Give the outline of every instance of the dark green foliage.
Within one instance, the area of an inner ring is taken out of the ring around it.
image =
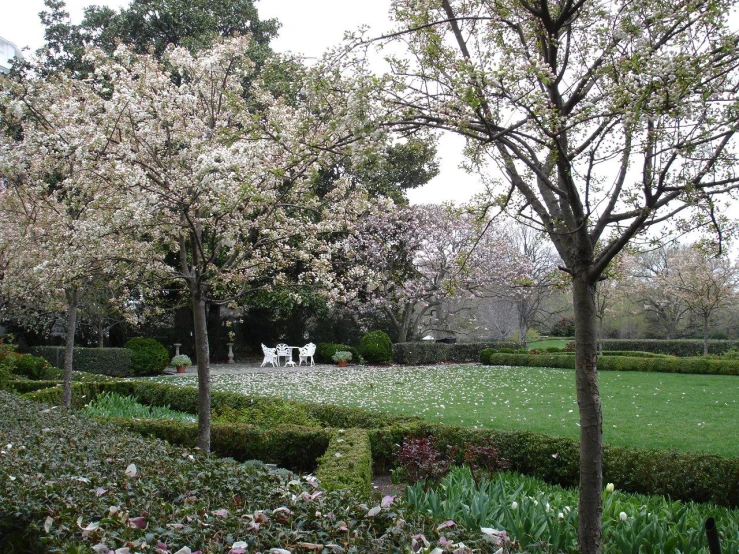
[[[603,351],[602,356],[623,356],[632,357],[655,358],[661,358],[670,357],[670,355],[650,352],[634,351]]]
[[[298,411],[316,420],[324,427],[343,428],[365,428],[369,435],[374,468],[377,473],[387,472],[395,465],[397,447],[409,436],[434,436],[440,449],[457,464],[465,463],[465,453],[473,449],[494,447],[499,460],[505,460],[512,470],[540,478],[549,483],[572,487],[579,482],[579,448],[576,440],[515,431],[509,432],[465,428],[424,421],[411,416],[395,416],[358,409],[311,404],[304,404]],[[619,483],[621,490],[646,494],[668,494],[677,499],[710,502],[733,507],[739,506],[739,458],[728,459],[713,455],[605,447],[605,480]],[[279,464],[297,468],[315,461],[302,452],[316,452],[318,458],[329,438],[317,427],[276,426],[264,432],[257,427],[245,425],[215,424],[213,433],[214,450],[237,459],[259,458],[280,460]],[[174,409],[194,413],[197,405],[197,390],[140,381],[121,381],[73,383],[73,407],[81,407],[103,391],[114,391],[122,395],[131,395],[144,404],[169,405]],[[177,444],[192,445],[196,444],[196,424],[161,421],[128,422],[124,424],[146,434],[155,434]],[[214,410],[224,411],[225,406],[238,410],[247,408],[268,414],[272,411],[290,412],[285,404],[300,405],[277,399],[248,397],[236,394],[215,392],[213,396]],[[57,406],[61,398],[61,386],[30,393],[27,397]],[[550,354],[550,358],[573,359],[567,356]],[[281,444],[285,434],[294,437]]]
[[[244,407],[237,410],[228,405],[222,405],[218,412],[213,413],[213,421],[217,423],[236,424],[247,424],[263,428],[269,428],[279,424],[286,424],[306,426],[319,426],[319,422],[309,415],[305,405],[296,403],[286,402],[272,404],[269,410],[262,410],[260,405]]]
[[[491,349],[497,350],[503,348],[518,349],[518,343],[509,341],[478,343],[469,343],[447,344],[428,341],[419,341],[393,344],[393,361],[398,364],[419,365],[433,364],[449,362],[459,363],[466,362],[475,362],[479,360],[482,350]]]
[[[296,535],[304,543],[341,544],[347,552],[370,554],[411,551],[412,537],[422,533],[435,538],[435,525],[403,511],[402,504],[368,514],[368,506],[346,491],[328,491],[316,496],[314,484],[284,469],[270,471],[258,462],[239,463],[172,446],[78,414],[69,414],[56,410],[39,410],[39,406],[7,393],[0,393],[0,412],[14,416],[0,418],[0,430],[4,443],[14,444],[3,456],[0,472],[3,500],[0,504],[0,552],[88,552],[95,543],[113,550],[128,546],[132,552],[148,550],[161,541],[171,553],[186,547],[204,552],[228,552],[236,540],[246,540],[249,552],[266,552],[279,546],[297,552]],[[277,452],[274,459],[313,460],[328,446],[328,432],[319,429],[279,428],[269,433],[252,434],[248,427],[215,425],[213,431],[214,444],[245,445],[244,457],[253,452]],[[141,431],[155,432],[167,425],[168,436],[194,434],[196,425],[155,421],[138,423]],[[455,528],[445,530],[445,537],[452,542],[464,542],[477,551],[487,551],[480,533],[463,533]],[[257,534],[250,525],[256,512],[261,512],[268,518]],[[83,538],[80,527],[99,522],[93,538]],[[125,471],[132,462],[136,464],[136,476],[127,476]],[[337,515],[333,517],[317,517],[316,512]],[[337,524],[338,519],[345,521],[350,531]],[[145,529],[130,523],[145,522]],[[401,517],[406,524],[393,526]]]
[[[480,351],[479,358],[479,362],[485,365],[489,365],[489,360],[491,355],[500,353],[505,354],[513,354],[520,353],[527,354],[526,350],[519,349],[513,348],[498,348],[495,347],[491,348],[486,348]]]
[[[390,338],[384,331],[378,330],[366,334],[361,338],[359,346],[359,351],[362,357],[370,363],[381,364],[387,364],[392,361],[393,349],[392,343]]]
[[[500,459],[505,460],[511,470],[539,478],[549,483],[569,487],[577,487],[579,480],[579,446],[576,440],[518,431],[511,432],[465,428],[429,422],[418,422],[369,431],[375,469],[379,472],[386,471],[395,466],[397,446],[408,436],[433,436],[443,455],[454,455],[455,464],[464,464],[464,451],[471,446],[494,446]],[[739,507],[739,458],[724,458],[715,455],[655,450],[644,450],[605,446],[604,451],[604,481],[618,483],[618,488],[627,492],[668,495],[674,499],[710,502],[729,507]]]
[[[125,348],[91,348],[75,347],[73,355],[73,371],[105,375],[117,377],[125,377],[133,375],[131,362],[132,352]],[[44,358],[53,366],[62,369],[64,359],[64,347],[48,346],[41,346],[32,348],[31,353]]]
[[[726,375],[739,375],[739,360],[729,360],[700,357],[687,358],[665,357],[653,357],[603,356],[598,359],[598,371],[634,371],[672,373]],[[487,361],[481,362],[489,365],[543,367],[574,369],[576,361],[575,356],[559,354],[493,354],[486,356]]]
[[[323,488],[330,491],[335,490],[347,489],[360,498],[369,498],[371,491],[372,467],[372,458],[369,438],[366,429],[340,429],[332,434],[330,443],[324,454],[318,461],[318,467],[316,474]]]
[[[347,345],[336,343],[318,343],[316,347],[316,352],[314,357],[316,362],[323,363],[333,364],[335,363],[332,358],[337,351],[348,351],[352,353],[352,361],[358,363],[362,359],[359,352],[356,348]]]
[[[329,431],[320,428],[291,425],[277,425],[268,430],[255,426],[240,424],[213,423],[211,430],[211,450],[220,457],[228,457],[240,461],[256,459],[268,463],[273,463],[296,471],[311,472],[316,469],[318,457],[325,452],[329,442]],[[161,419],[140,419],[119,418],[110,420],[121,426],[144,436],[153,436],[176,445],[193,448],[197,445],[197,423],[187,423],[180,421]]]
[[[161,374],[169,363],[169,354],[166,348],[160,343],[154,339],[148,338],[132,338],[125,344],[125,348],[132,352],[131,365],[132,374],[136,376],[153,375]]]
[[[41,357],[28,354],[24,354],[19,356],[14,360],[12,368],[12,374],[23,376],[32,380],[45,380],[57,378],[59,370],[55,368],[45,359]]]
[[[655,339],[607,339],[602,341],[604,350],[613,351],[639,351],[665,354],[682,357],[700,356],[703,352],[703,341],[698,339],[661,340]],[[709,350],[710,354],[721,354],[732,348],[739,348],[739,341],[717,340],[708,340]]]

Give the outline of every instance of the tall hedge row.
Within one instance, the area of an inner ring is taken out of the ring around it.
[[[635,371],[692,374],[739,375],[739,360],[728,360],[699,357],[686,358],[664,357],[650,358],[619,356],[603,356],[598,359],[598,370],[603,371]],[[512,354],[494,353],[483,351],[479,360],[486,365],[541,367],[546,367],[568,369],[575,369],[576,357],[557,354]]]
[[[509,341],[478,343],[466,343],[450,344],[427,341],[410,342],[393,344],[393,361],[398,364],[419,365],[449,362],[458,363],[474,361],[478,361],[481,351],[485,349],[518,348],[518,343]]]
[[[703,340],[697,339],[683,339],[671,340],[649,339],[607,339],[603,341],[603,349],[616,351],[625,350],[651,352],[684,357],[698,356],[703,354]],[[739,341],[725,340],[708,340],[709,354],[721,354],[732,348],[739,348]]]
[[[132,375],[132,354],[130,350],[123,348],[95,348],[75,347],[73,355],[73,370],[83,372],[120,377],[127,377]],[[31,349],[33,355],[42,357],[55,367],[63,369],[65,347],[57,346],[39,346]]]

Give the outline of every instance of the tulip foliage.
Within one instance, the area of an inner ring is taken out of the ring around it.
[[[18,111],[20,124],[41,121],[48,136],[74,137],[74,148],[61,149],[65,157],[85,166],[86,171],[76,174],[80,183],[61,181],[63,185],[85,187],[93,198],[109,203],[114,210],[95,212],[99,220],[121,225],[126,231],[116,239],[147,276],[143,282],[169,286],[177,282],[192,304],[200,394],[199,447],[208,450],[210,429],[209,348],[205,314],[207,302],[228,302],[256,286],[271,287],[290,284],[286,269],[302,284],[315,285],[331,282],[330,238],[348,227],[366,207],[361,189],[340,179],[318,193],[314,186],[316,173],[339,154],[348,159],[364,157],[374,146],[363,146],[371,108],[345,91],[362,88],[358,78],[351,86],[326,63],[296,73],[283,97],[272,95],[258,78],[250,81],[252,64],[247,55],[249,36],[222,41],[194,55],[183,48],[171,48],[161,61],[120,47],[111,58],[94,50],[85,59],[94,69],[94,76],[83,83],[63,77],[26,83],[22,92],[6,100],[9,110]],[[35,160],[46,158],[40,144],[31,145],[25,133],[21,141],[6,141],[7,150],[17,149]],[[91,235],[100,236],[106,233],[91,230]]]

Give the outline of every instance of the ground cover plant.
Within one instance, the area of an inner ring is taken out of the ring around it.
[[[131,396],[123,396],[115,393],[105,392],[96,397],[95,400],[81,410],[88,415],[98,417],[117,418],[115,417],[134,418],[159,419],[173,419],[192,422],[197,421],[197,416],[193,414],[172,410],[167,406],[163,407],[155,406],[146,406],[138,402]]]
[[[167,445],[163,442],[131,434],[78,413],[71,415],[0,391],[0,410],[15,417],[0,419],[0,498],[0,552],[108,552],[127,547],[129,552],[149,551],[164,554],[192,552],[289,552],[295,554],[314,551],[378,553],[410,551],[421,535],[428,538],[432,548],[446,541],[458,548],[460,541],[482,552],[492,552],[492,542],[479,530],[446,529],[440,534],[422,517],[404,513],[403,506],[389,498],[366,503],[342,491],[325,492],[317,488],[316,479],[282,470],[271,471],[259,463],[238,463]]]
[[[406,500],[410,508],[442,525],[455,525],[469,530],[481,528],[504,530],[524,551],[554,553],[577,553],[577,490],[543,484],[540,480],[511,473],[476,480],[468,467],[455,467],[436,484],[417,483],[406,488]],[[714,517],[721,536],[722,553],[739,553],[739,510],[731,510],[708,504],[684,503],[663,498],[621,493],[615,484],[606,486],[603,508],[603,554],[641,553],[648,554],[683,552],[708,553],[704,524],[707,517]]]
[[[383,412],[417,415],[425,419],[469,427],[535,431],[540,433],[574,438],[578,436],[578,420],[573,371],[535,368],[458,365],[446,366],[333,369],[319,372],[263,373],[212,376],[212,389],[256,396],[273,396],[308,402],[357,407]],[[604,372],[599,375],[603,405],[605,442],[615,445],[713,453],[730,457],[739,456],[739,445],[735,439],[736,422],[739,417],[739,378],[728,376],[692,375],[628,372]],[[176,379],[156,378],[178,385],[195,387],[195,376],[182,376]]]

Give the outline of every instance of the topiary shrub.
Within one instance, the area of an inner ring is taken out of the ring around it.
[[[365,334],[360,341],[359,350],[361,356],[371,363],[375,363],[386,364],[391,362],[393,353],[393,348],[391,338],[383,331],[379,330]]]
[[[166,348],[160,343],[154,339],[148,338],[132,338],[124,346],[132,352],[131,367],[133,375],[154,375],[162,373],[169,363],[169,354]]]

